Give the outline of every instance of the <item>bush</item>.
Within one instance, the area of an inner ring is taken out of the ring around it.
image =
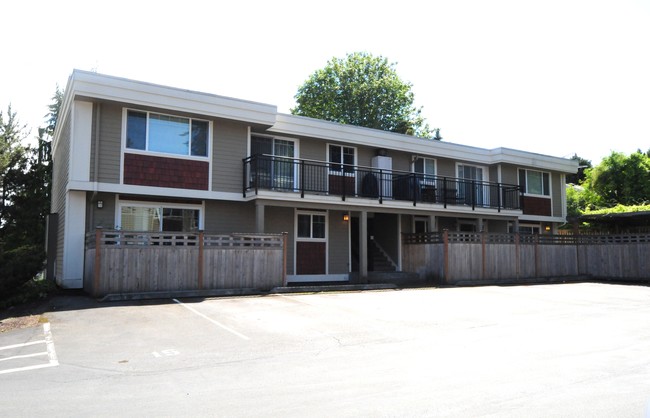
[[[44,267],[45,254],[41,247],[37,246],[23,246],[18,248],[6,251],[0,254],[0,294],[5,295],[17,289],[35,277]]]

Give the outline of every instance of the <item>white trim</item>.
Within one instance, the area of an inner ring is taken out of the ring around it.
[[[527,168],[517,167],[517,183],[521,188],[519,172],[521,170],[525,171],[526,185],[526,190],[523,191],[525,196],[533,197],[546,198],[552,199],[553,191],[552,182],[553,178],[552,176],[552,172],[548,171],[531,168]],[[530,171],[538,172],[542,174],[542,188],[543,186],[543,175],[548,173],[549,179],[549,195],[541,194],[536,194],[527,192],[529,181],[526,173]]]
[[[72,121],[70,143],[69,152],[70,150],[69,161],[69,176],[70,180],[85,181],[90,181],[90,175],[91,148],[92,132],[92,128],[93,106],[92,102],[74,101],[72,108]]]
[[[64,227],[63,236],[63,257],[62,270],[61,274],[57,274],[57,282],[61,287],[69,289],[78,289],[83,288],[84,265],[85,255],[85,244],[86,192],[82,191],[68,191],[66,194]]]
[[[530,221],[533,222],[539,221],[540,222],[550,222],[550,223],[554,222],[565,223],[567,219],[560,217],[547,216],[533,215],[520,215],[519,218],[520,222]]]
[[[185,189],[132,185],[126,185],[114,183],[94,182],[69,182],[67,186],[67,190],[94,191],[110,193],[118,193],[135,195],[162,196],[173,198],[185,198],[190,199],[213,200],[244,201],[249,201],[253,198],[243,198],[242,193],[232,192],[218,192],[206,190]]]

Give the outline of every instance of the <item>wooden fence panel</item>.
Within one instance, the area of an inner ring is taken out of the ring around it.
[[[484,261],[485,265],[484,279],[512,279],[518,277],[517,256],[517,249],[515,244],[486,244],[485,259]]]
[[[89,241],[85,256],[84,288],[96,296],[112,293],[122,293],[211,289],[234,289],[251,288],[268,289],[284,284],[284,261],[285,241],[282,235],[260,235],[206,236],[202,234],[169,234],[135,233],[116,231],[98,231]],[[199,240],[204,238],[205,245],[199,245]],[[94,268],[97,259],[99,268]]]
[[[437,282],[441,282],[444,277],[444,245],[440,243],[435,244],[419,245],[413,245],[405,246],[409,249],[403,253],[403,261],[402,270],[410,272],[417,273],[420,279]]]
[[[452,283],[461,280],[473,280],[480,279],[482,275],[482,248],[480,244],[470,243],[455,243],[449,245],[448,254],[448,275],[446,279],[446,283]]]

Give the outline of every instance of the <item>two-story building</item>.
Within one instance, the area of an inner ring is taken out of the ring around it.
[[[50,249],[51,268],[59,285],[65,288],[83,287],[85,235],[97,228],[139,231],[228,233],[288,233],[287,281],[348,281],[380,269],[401,271],[403,233],[441,230],[544,233],[554,231],[566,218],[565,174],[577,172],[576,161],[510,149],[484,149],[278,113],[276,106],[75,70],[66,88],[53,143],[53,177]]]

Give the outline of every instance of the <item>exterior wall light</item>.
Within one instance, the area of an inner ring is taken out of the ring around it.
[[[344,214],[343,217],[343,221],[345,222],[349,221],[349,216],[348,214]]]

